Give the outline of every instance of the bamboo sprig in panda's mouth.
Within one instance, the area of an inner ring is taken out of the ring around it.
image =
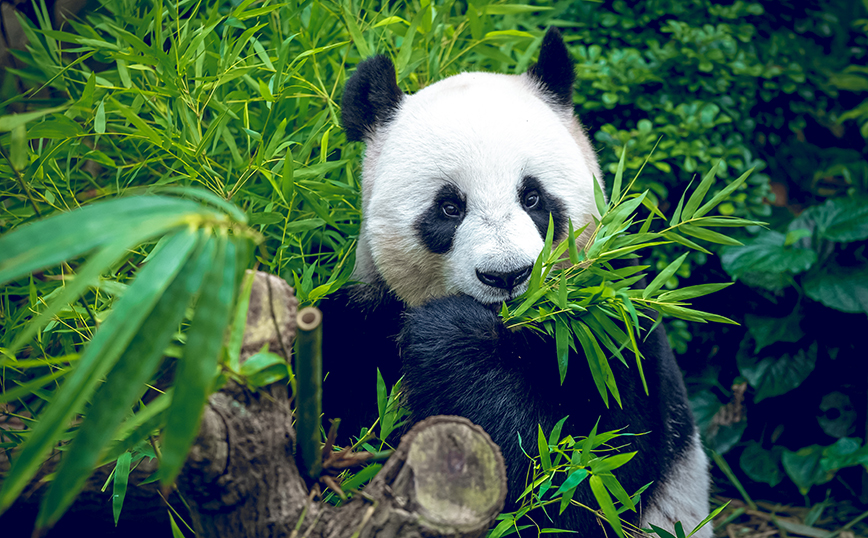
[[[661,322],[662,316],[652,317],[649,311],[689,321],[737,324],[726,317],[689,308],[689,300],[726,288],[733,283],[706,284],[668,290],[662,289],[690,254],[686,252],[657,274],[646,287],[640,287],[649,266],[641,265],[612,266],[614,261],[635,259],[638,250],[676,242],[690,249],[712,254],[689,237],[723,245],[742,245],[738,240],[707,228],[714,227],[741,227],[766,224],[731,216],[706,216],[744,182],[753,170],[746,172],[703,203],[704,198],[715,182],[719,161],[704,177],[688,199],[685,191],[666,227],[652,232],[655,220],[667,218],[648,197],[648,192],[631,193],[642,168],[625,189],[621,189],[626,153],[624,149],[615,174],[611,201],[607,204],[598,183],[594,181],[596,205],[602,219],[593,218],[596,228],[585,248],[580,251],[575,240],[586,228],[575,231],[570,221],[567,237],[557,245],[553,245],[554,228],[551,216],[543,249],[534,265],[527,291],[519,297],[502,304],[500,315],[509,328],[542,331],[555,338],[557,359],[561,383],[565,380],[570,352],[577,351],[575,341],[579,342],[586,357],[597,389],[607,406],[609,392],[620,407],[621,399],[608,359],[615,358],[627,365],[624,349],[631,351],[647,394],[648,390],[637,340]],[[650,212],[645,218],[637,214],[640,205]]]

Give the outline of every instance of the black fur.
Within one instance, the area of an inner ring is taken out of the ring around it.
[[[352,76],[347,82],[342,100],[341,119],[349,141],[360,141],[371,136],[377,128],[387,123],[394,117],[404,97],[396,82],[396,75],[393,63],[387,56],[378,55],[361,62]]]
[[[564,43],[560,33],[556,28],[550,26],[543,39],[539,55],[538,62],[530,67],[527,72],[529,76],[539,81],[544,90],[548,92],[558,104],[572,108],[573,84],[575,80],[574,64]]]
[[[322,305],[324,316],[323,356],[328,374],[324,387],[325,418],[341,417],[345,435],[358,432],[359,426],[372,424],[376,411],[374,392],[377,366],[388,384],[404,374],[405,403],[412,413],[410,424],[439,413],[464,416],[485,429],[502,450],[508,470],[508,508],[515,508],[516,497],[523,491],[529,462],[517,442],[520,433],[525,451],[535,455],[538,423],[547,434],[558,420],[569,415],[562,432],[576,436],[588,435],[600,416],[598,432],[625,428],[626,433],[645,434],[618,439],[623,451],[639,451],[632,461],[614,473],[630,494],[649,482],[655,483],[642,495],[645,503],[654,496],[656,484],[669,473],[673,463],[690,445],[694,428],[681,375],[662,328],[658,328],[639,346],[646,359],[643,366],[650,392],[646,397],[634,361],[629,369],[616,360],[611,362],[623,401],[623,409],[611,400],[607,410],[592,380],[584,355],[572,353],[564,385],[560,386],[554,342],[531,331],[509,331],[492,309],[467,296],[445,297],[401,313],[401,303],[387,292],[368,294],[371,298],[358,302],[359,289],[378,289],[361,285],[328,298]],[[555,523],[539,521],[542,525],[582,531],[586,537],[605,536],[590,511],[572,507],[557,517],[557,508],[547,511]],[[588,506],[597,506],[586,480],[573,498]],[[637,525],[639,515],[627,511],[621,516]]]
[[[361,427],[371,425],[377,417],[376,372],[379,367],[387,385],[391,387],[400,378],[400,361],[396,338],[402,326],[403,303],[381,285],[355,285],[338,291],[322,300],[319,306],[324,313],[322,350],[325,378],[323,385],[323,411],[328,429],[328,419],[341,418],[343,423],[339,431],[343,440],[358,435]]]
[[[451,249],[456,231],[464,217],[466,208],[465,197],[458,188],[451,184],[446,184],[440,189],[429,207],[413,225],[417,235],[425,246],[432,252],[438,254],[445,254]],[[458,209],[458,216],[450,216],[445,214],[442,207],[444,203],[451,203]]]
[[[541,236],[545,239],[549,221],[549,214],[551,214],[554,227],[554,236],[556,240],[566,237],[568,227],[566,210],[560,199],[546,191],[538,179],[527,175],[519,186],[518,192],[519,202],[529,191],[536,191],[539,195],[539,201],[533,209],[524,208],[533,221]]]

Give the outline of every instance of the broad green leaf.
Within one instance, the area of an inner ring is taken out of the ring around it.
[[[850,242],[868,239],[868,199],[864,196],[830,199],[821,205],[808,209],[812,217],[816,219],[818,230],[820,237],[839,242]]]
[[[768,356],[768,354],[757,356],[747,347],[743,344],[736,357],[739,371],[755,390],[754,402],[758,402],[766,398],[784,394],[798,387],[813,371],[816,363],[818,346],[817,342],[813,342],[808,348],[803,347],[794,352]]]
[[[578,468],[571,472],[569,475],[560,486],[554,495],[556,496],[560,495],[568,490],[575,488],[589,476],[589,471],[583,468]]]
[[[827,306],[844,312],[855,313],[868,313],[868,264],[864,264],[853,267],[846,267],[833,263],[808,273],[802,281],[803,288],[808,297]]]
[[[428,14],[432,6],[429,4],[422,7],[415,15],[409,28],[404,36],[399,53],[396,59],[396,69],[399,82],[408,74],[407,70],[411,55],[413,51],[413,44],[417,30],[421,22]]]
[[[788,316],[781,318],[758,316],[751,314],[745,314],[745,324],[754,340],[755,344],[753,353],[756,354],[769,345],[779,342],[797,342],[805,335],[801,329],[800,322],[804,316],[800,314],[798,307]]]
[[[773,447],[773,450],[766,450],[758,443],[754,441],[750,441],[742,453],[739,461],[741,469],[754,481],[766,483],[772,487],[776,487],[783,479],[783,474],[780,461],[783,447],[777,446]]]
[[[604,194],[597,178],[592,179],[594,194],[594,198],[598,215],[602,217],[606,215],[607,205]]]
[[[747,273],[780,273],[785,271],[795,275],[808,270],[817,260],[817,255],[813,250],[791,247],[784,247],[785,238],[784,234],[774,231],[762,231],[755,238],[745,240],[743,247],[727,247],[722,250],[721,261],[724,269],[734,278],[738,278]]]
[[[179,273],[197,242],[198,238],[195,232],[185,230],[175,234],[170,242],[164,249],[165,255],[144,265],[113,310],[111,315],[100,327],[80,358],[74,370],[56,394],[51,406],[41,415],[38,423],[15,460],[0,490],[0,511],[7,509],[28,482],[67,426],[74,415],[79,412],[90,398],[94,390],[128,346],[156,305],[167,293],[167,289]]]
[[[630,461],[635,456],[636,452],[629,452],[631,453],[615,454],[617,455],[608,456],[592,462],[591,467],[591,472],[597,474],[611,471],[620,467]]]
[[[782,462],[784,470],[797,486],[803,495],[808,493],[812,486],[828,482],[834,477],[834,473],[825,471],[822,467],[821,462],[823,447],[815,444],[794,452],[784,449],[782,456]]]
[[[623,488],[614,475],[608,473],[604,473],[599,475],[605,486],[618,501],[622,503],[624,509],[628,509],[632,511],[636,511],[635,505],[629,494]],[[621,510],[617,511],[620,515]]]

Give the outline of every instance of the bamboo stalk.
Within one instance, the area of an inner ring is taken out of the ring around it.
[[[297,444],[302,469],[310,479],[318,479],[322,469],[322,446],[320,432],[320,421],[322,405],[322,312],[313,307],[306,307],[297,314],[297,327],[295,364],[298,395],[297,402],[297,419],[296,428],[298,433]]]

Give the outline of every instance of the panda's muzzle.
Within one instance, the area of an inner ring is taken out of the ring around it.
[[[482,272],[477,269],[476,272],[477,278],[485,285],[510,291],[527,280],[531,273],[533,266],[532,264],[518,270],[509,272],[498,272],[492,271],[486,272]]]

